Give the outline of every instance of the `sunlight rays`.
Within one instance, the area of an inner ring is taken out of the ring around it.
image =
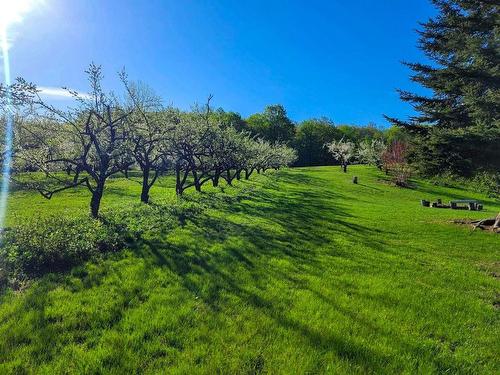
[[[11,166],[12,151],[13,123],[13,113],[11,99],[8,87],[9,87],[11,83],[10,68],[9,53],[7,35],[7,29],[6,24],[2,22],[0,27],[1,39],[1,44],[4,78],[4,83],[7,88],[6,93],[6,107],[4,111],[5,115],[5,134],[2,169],[2,177],[0,195],[0,230],[4,228],[5,216],[9,189],[9,185]]]
[[[39,0],[0,0],[0,27],[6,29],[11,25],[22,21],[25,14],[42,2]]]
[[[0,230],[4,229],[4,224],[7,205],[7,200],[9,192],[9,183],[11,170],[12,154],[13,126],[14,114],[11,97],[8,89],[11,84],[11,80],[9,52],[8,27],[23,20],[24,15],[36,6],[41,3],[41,0],[0,0],[0,32],[1,54],[3,70],[3,84],[7,87],[5,105],[4,111],[6,123],[4,132],[5,136],[3,151],[2,172],[2,178],[0,190]]]

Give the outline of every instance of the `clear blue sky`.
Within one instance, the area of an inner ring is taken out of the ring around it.
[[[44,5],[26,15],[24,21],[12,27],[11,63],[14,76],[21,76],[42,86],[55,87],[66,86],[83,91],[87,88],[83,71],[92,60],[103,66],[109,89],[118,88],[116,72],[125,66],[131,79],[139,79],[149,84],[170,103],[185,109],[195,102],[203,102],[208,94],[214,94],[214,105],[238,112],[245,116],[261,111],[266,104],[280,103],[284,105],[292,119],[298,121],[312,117],[328,116],[336,123],[366,124],[371,121],[385,126],[382,113],[404,117],[412,113],[411,107],[399,101],[395,88],[416,89],[408,79],[409,71],[399,63],[403,60],[416,61],[424,59],[416,46],[418,22],[427,20],[435,12],[427,0],[393,0],[269,1],[92,0],[44,0]]]

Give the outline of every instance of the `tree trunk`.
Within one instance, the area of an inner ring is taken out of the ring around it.
[[[92,193],[92,199],[91,197],[90,207],[91,215],[94,219],[98,219],[99,213],[100,205],[103,194],[104,187],[104,183],[99,183],[95,189]]]
[[[342,166],[343,172],[346,173],[347,171],[347,165],[345,162]]]
[[[228,168],[227,172],[227,176],[226,180],[229,186],[232,186],[232,179],[230,170]]]
[[[239,180],[241,179],[241,170],[237,170],[236,173],[236,179]]]
[[[181,184],[181,178],[180,174],[181,172],[180,165],[176,165],[176,169],[175,167],[176,173],[176,194],[178,195],[182,195],[183,192]]]
[[[220,172],[218,171],[216,171],[212,179],[213,185],[213,187],[218,187],[219,183],[220,176]]]
[[[192,172],[194,181],[194,184],[196,191],[201,192],[201,186],[199,178],[197,172],[193,170]]]
[[[150,172],[147,168],[143,170],[143,172],[142,191],[141,192],[141,202],[145,203],[149,203],[149,192],[150,188],[149,181],[149,176]]]
[[[245,172],[245,179],[248,180],[253,172],[255,170],[253,169],[249,169],[251,170],[246,169]]]

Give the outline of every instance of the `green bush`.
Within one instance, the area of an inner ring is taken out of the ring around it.
[[[167,233],[177,225],[181,225],[204,209],[204,205],[194,201],[182,200],[174,203],[170,202],[146,205],[138,203],[119,210],[104,212],[101,220],[95,220],[88,217],[78,217],[56,216],[32,219],[22,224],[5,230],[2,235],[2,241],[0,245],[0,289],[8,285],[18,285],[18,283],[47,273],[65,271],[86,261],[98,258],[104,253],[119,250],[124,247],[127,242],[133,242],[142,239],[157,238]]]
[[[4,260],[0,256],[0,291],[5,288],[8,284],[8,275],[7,266]]]
[[[476,175],[472,180],[472,185],[475,189],[477,191],[483,192],[487,194],[491,197],[495,197],[500,198],[500,173],[491,173],[483,172]]]
[[[472,191],[486,194],[490,197],[495,198],[500,198],[500,173],[480,172],[471,178],[467,178],[454,175],[450,173],[446,173],[430,178],[430,181],[435,185],[456,188],[465,188]]]
[[[4,268],[0,272],[6,273],[15,278],[29,278],[49,272],[63,271],[80,264],[90,259],[97,257],[104,252],[117,250],[122,246],[123,241],[119,234],[101,222],[87,217],[70,218],[64,217],[46,217],[33,219],[20,225],[6,230],[3,235],[2,244],[0,248],[0,258]]]

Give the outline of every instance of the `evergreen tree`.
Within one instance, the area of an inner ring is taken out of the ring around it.
[[[413,71],[412,80],[431,90],[431,97],[400,90],[401,100],[411,103],[419,114],[406,121],[388,118],[393,123],[420,135],[414,151],[414,159],[420,162],[421,171],[432,173],[445,170],[462,174],[469,174],[479,170],[498,170],[498,162],[483,163],[483,158],[474,156],[466,133],[470,133],[478,147],[475,151],[479,155],[482,149],[499,149],[492,157],[498,160],[500,156],[500,123],[499,119],[500,93],[500,66],[499,62],[500,22],[500,4],[498,0],[432,0],[437,9],[439,14],[421,25],[419,46],[432,62],[431,64],[413,63],[406,63]],[[426,162],[433,156],[444,152],[442,139],[448,139],[445,147],[450,148],[450,142],[456,142],[452,147],[456,154],[457,158],[442,158],[433,163],[431,170],[426,170]],[[462,164],[465,158],[470,166],[466,171],[459,166],[458,160]],[[477,138],[483,134],[482,140]]]

